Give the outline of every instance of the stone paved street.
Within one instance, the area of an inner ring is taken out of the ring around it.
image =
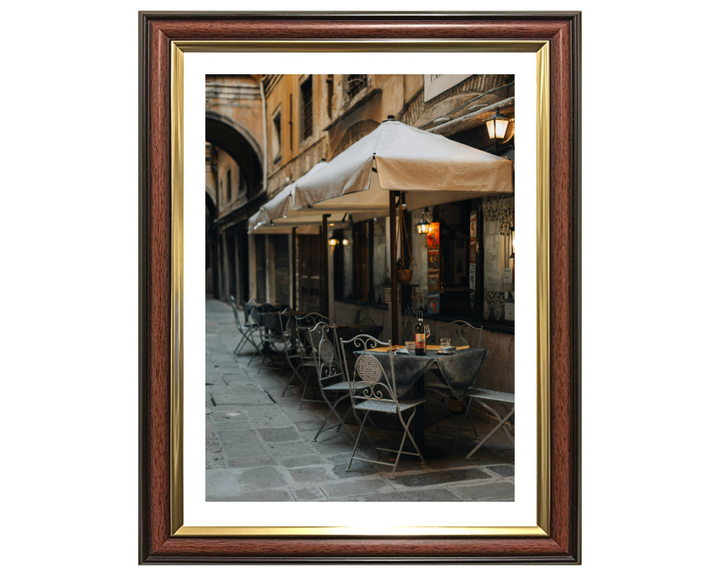
[[[353,444],[348,434],[329,430],[312,441],[329,408],[323,403],[304,403],[300,410],[301,387],[291,387],[283,398],[282,393],[292,373],[288,368],[283,374],[264,368],[258,373],[260,363],[257,359],[247,366],[252,352],[247,345],[239,356],[232,354],[240,338],[229,304],[207,299],[206,317],[206,497],[209,501],[512,501],[514,497],[514,452],[505,434],[497,433],[469,461],[465,457],[476,443],[469,427],[454,451],[450,451],[455,431],[442,425],[459,425],[461,416],[449,414],[447,405],[433,399],[428,406],[440,423],[440,432],[448,436],[439,436],[430,416],[425,416],[427,445],[447,448],[448,456],[424,464],[401,460],[394,480],[390,479],[391,467],[355,461],[350,472],[346,472]],[[375,445],[397,447],[400,437],[390,422],[375,418],[385,438],[379,436],[377,429],[371,432]],[[377,454],[363,436],[359,451],[376,460]],[[479,433],[494,426],[476,416],[475,423]],[[350,428],[355,434],[360,428],[350,416]],[[344,415],[349,403],[338,412]],[[391,460],[386,452],[382,459]]]

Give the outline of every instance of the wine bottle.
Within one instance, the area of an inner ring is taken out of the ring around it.
[[[426,355],[426,342],[425,340],[426,336],[425,327],[423,323],[423,314],[421,309],[418,312],[417,324],[415,326],[415,355]]]

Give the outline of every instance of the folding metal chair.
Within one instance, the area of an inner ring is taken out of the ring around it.
[[[475,452],[481,448],[501,427],[507,435],[514,447],[514,437],[507,428],[512,425],[510,420],[514,414],[515,404],[514,394],[477,388],[466,395],[467,400],[467,407],[456,438],[452,448],[454,449],[462,432],[465,420],[469,414],[472,423],[471,407],[474,399],[480,403],[484,408],[492,413],[498,420],[498,424],[481,440],[476,445],[468,454],[465,458],[470,459]],[[502,418],[499,413],[487,404],[486,401],[495,402],[503,405],[506,412]],[[473,429],[477,440],[478,436],[473,424]]]
[[[262,349],[261,353],[263,357],[262,362],[258,370],[258,374],[263,367],[282,371],[285,365],[278,367],[272,357],[273,354],[281,355],[281,351],[277,346],[284,343],[279,316],[278,312],[264,312],[259,315],[261,320],[261,324],[265,329],[265,333],[261,336]],[[270,361],[271,366],[266,366],[266,361]]]
[[[439,339],[450,339],[450,345],[455,347],[468,346],[475,348],[481,348],[483,327],[476,327],[465,321],[455,321],[445,324],[438,325]],[[436,380],[425,384],[425,390],[428,394],[432,394],[440,396],[442,402],[453,400],[459,401],[450,388]],[[436,430],[440,436],[439,424],[432,410],[428,410]],[[455,426],[444,424],[442,425],[449,428],[458,428]],[[474,425],[471,418],[471,422],[474,431]]]
[[[291,386],[294,379],[297,378],[303,386],[306,386],[308,377],[307,370],[315,368],[315,362],[310,354],[308,355],[305,344],[301,340],[297,325],[296,314],[290,309],[286,309],[280,315],[281,324],[284,318],[285,321],[282,333],[285,349],[285,363],[282,365],[288,364],[293,372],[291,377],[281,395],[282,397]]]
[[[347,471],[349,471],[355,459],[386,466],[392,466],[391,479],[393,479],[401,454],[419,457],[423,465],[425,461],[410,431],[409,427],[416,413],[417,406],[425,402],[425,398],[398,399],[396,390],[393,357],[392,353],[388,354],[390,366],[390,376],[387,375],[381,363],[369,352],[378,345],[392,349],[391,341],[384,343],[372,336],[361,334],[349,340],[340,340],[346,373],[348,364],[344,344],[350,344],[356,348],[360,348],[360,353],[356,359],[353,375],[349,379],[351,404],[356,417],[361,426],[356,438]],[[376,447],[365,428],[365,424],[371,412],[397,415],[404,431],[398,450]],[[377,453],[383,451],[397,453],[394,463],[368,459],[355,456],[360,438],[363,431]],[[408,437],[415,448],[416,453],[403,451],[405,442]],[[409,418],[405,419],[402,414],[410,410]]]
[[[246,303],[246,308],[250,317],[250,322],[253,327],[253,331],[258,333],[259,341],[258,345],[256,347],[255,351],[248,362],[248,367],[257,356],[263,357],[262,340],[262,336],[263,328],[260,314],[262,309],[261,305],[252,300],[247,302]]]
[[[355,436],[346,424],[347,417],[352,409],[351,404],[341,418],[337,410],[338,405],[350,396],[350,384],[347,380],[340,363],[338,353],[337,333],[334,327],[320,321],[316,326],[309,330],[311,340],[318,342],[314,355],[320,391],[323,398],[329,409],[328,413],[312,441],[317,441],[318,436],[323,432],[334,429],[339,432],[343,426],[353,440]],[[336,419],[336,423],[326,426],[329,419],[334,415]]]
[[[239,355],[246,344],[249,343],[257,350],[258,347],[253,334],[257,331],[255,325],[251,324],[248,312],[248,303],[245,304],[244,310],[245,322],[242,324],[236,305],[234,297],[230,296],[231,304],[236,324],[241,336],[241,338],[234,351],[234,354]]]

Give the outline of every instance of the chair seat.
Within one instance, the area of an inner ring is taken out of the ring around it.
[[[476,398],[480,400],[484,400],[515,404],[514,394],[496,391],[481,389],[476,388],[467,393],[467,397],[472,398]]]
[[[350,383],[346,381],[342,381],[331,384],[323,386],[323,389],[327,391],[350,391]],[[368,387],[361,384],[355,385],[355,389],[361,390]]]
[[[396,413],[398,406],[393,402],[384,402],[376,400],[364,400],[356,404],[356,409],[382,412],[389,413]],[[401,412],[425,402],[426,398],[421,398],[404,401],[398,401],[399,409]]]

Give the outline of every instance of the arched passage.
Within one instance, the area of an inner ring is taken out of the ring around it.
[[[217,210],[213,198],[206,189],[206,247],[205,258],[206,280],[206,295],[211,295],[215,298],[219,298],[219,287],[218,268],[215,264],[217,261],[217,231],[214,229],[213,224],[217,218]]]
[[[241,214],[227,212],[219,198],[218,182],[214,181],[214,196],[206,190],[206,215],[213,214],[212,221],[208,222],[207,237],[209,264],[206,268],[206,287],[210,282],[212,297],[228,301],[232,295],[239,304],[249,298],[248,244],[245,217]],[[263,172],[262,153],[257,141],[244,126],[230,118],[212,111],[206,111],[206,142],[223,151],[237,164],[240,170],[240,178],[244,181],[249,199],[258,194],[263,188]]]
[[[206,141],[222,149],[229,154],[240,167],[248,187],[249,196],[251,197],[259,192],[263,187],[262,152],[255,138],[243,126],[229,118],[213,112],[206,112]]]

